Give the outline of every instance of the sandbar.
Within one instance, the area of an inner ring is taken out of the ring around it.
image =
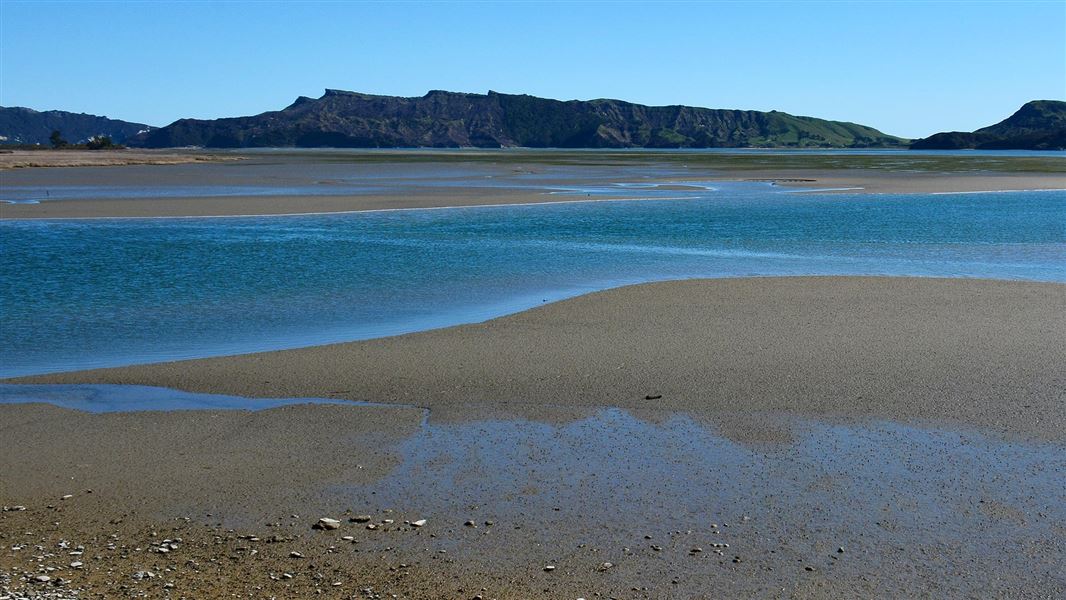
[[[38,572],[73,588],[102,595],[275,596],[458,598],[600,597],[889,597],[897,595],[1057,597],[1063,593],[1064,507],[1060,489],[1066,426],[1066,285],[1027,282],[869,277],[798,277],[673,281],[606,290],[481,323],[376,340],[255,354],[29,377],[7,382],[139,384],[247,396],[368,400],[396,406],[302,405],[265,410],[87,414],[40,404],[0,406],[0,524],[2,584],[16,590],[44,590]],[[320,516],[340,520],[337,530],[313,530]]]
[[[798,190],[829,190],[839,193],[950,193],[1066,189],[1066,158],[1057,156],[951,156],[892,153],[873,155],[828,155],[793,153],[697,153],[499,150],[409,151],[287,151],[235,153],[191,150],[182,152],[126,151],[110,153],[131,164],[124,166],[91,166],[56,169],[9,169],[0,176],[6,188],[39,190],[36,203],[0,203],[0,219],[152,217],[270,215],[620,199],[699,198],[702,187],[715,182],[757,181]],[[72,187],[122,190],[121,195],[74,199],[48,196],[49,191]],[[612,194],[611,185],[634,185],[624,193]],[[595,195],[580,192],[586,186],[599,187]]]
[[[255,397],[324,397],[418,405],[432,409],[474,405],[501,407],[596,406],[683,411],[770,411],[822,416],[870,416],[901,421],[928,419],[1059,439],[1066,430],[1066,416],[1061,409],[1066,382],[1066,285],[1046,283],[920,278],[839,277],[788,277],[676,281],[630,286],[586,295],[485,322],[374,340],[254,354],[26,377],[11,382],[136,384]]]

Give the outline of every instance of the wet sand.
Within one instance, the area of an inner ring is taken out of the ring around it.
[[[548,191],[506,190],[424,191],[392,194],[238,196],[150,199],[81,200],[46,201],[39,204],[0,204],[0,219],[185,217],[275,215],[357,212],[363,211],[545,203],[584,201],[588,199],[552,194]],[[610,200],[615,198],[598,196],[595,200]]]
[[[893,597],[1056,597],[1063,594],[1066,541],[1066,410],[1066,285],[999,281],[842,277],[690,281],[649,284],[596,293],[480,324],[350,344],[28,378],[20,381],[134,383],[264,397],[316,396],[396,403],[389,407],[293,406],[262,411],[87,414],[42,405],[0,406],[0,503],[27,507],[0,513],[0,570],[17,590],[54,589],[31,579],[39,575],[70,580],[65,586],[104,595],[271,596],[460,598]],[[311,530],[320,516],[341,521],[336,531]]]
[[[659,185],[654,191],[687,198],[701,189],[688,182],[762,181],[799,189],[838,189],[853,193],[942,193],[1017,190],[1066,189],[1066,161],[1059,157],[1023,157],[887,155],[710,154],[639,151],[628,152],[500,150],[496,151],[470,151],[286,152],[251,152],[241,157],[223,151],[204,154],[218,163],[9,170],[2,175],[5,186],[46,190],[74,186],[96,186],[125,190],[122,196],[85,199],[36,198],[37,204],[0,204],[0,219],[267,215],[612,199],[642,197],[631,188],[627,194],[557,194],[561,188],[623,184]],[[151,198],[151,190],[170,186],[203,188],[205,195],[175,193]],[[216,192],[229,185],[261,188],[262,194],[237,191]],[[179,161],[201,160],[197,155],[177,154]]]
[[[800,170],[791,172],[778,171],[763,173],[763,181],[775,181],[776,185],[800,189],[838,189],[842,193],[931,194],[1040,190],[1066,190],[1066,174],[1054,173],[999,173],[977,174],[941,173],[895,173],[879,171],[841,172],[809,172]],[[745,180],[760,179],[749,175]]]
[[[797,277],[681,281],[637,285],[590,294],[487,322],[375,340],[253,354],[10,379],[13,383],[106,383],[152,385],[198,392],[267,397],[317,397],[412,404],[436,410],[481,405],[519,410],[548,406],[597,406],[680,411],[760,411],[829,417],[862,415],[898,421],[930,420],[985,427],[996,431],[1062,439],[1066,421],[1061,405],[1066,389],[1066,287],[1058,284],[921,278]],[[1024,397],[1022,406],[1003,399]]]

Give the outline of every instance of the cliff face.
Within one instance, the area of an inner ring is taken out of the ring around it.
[[[320,99],[301,97],[287,108],[254,116],[211,120],[184,119],[136,138],[133,143],[150,147],[190,146],[221,147],[510,147],[611,148],[636,147],[743,147],[747,146],[842,147],[901,146],[905,141],[861,125],[769,112],[707,109],[683,106],[652,107],[615,100],[562,101],[490,92],[486,95],[434,91],[417,98],[379,96],[328,89]]]
[[[915,149],[1017,149],[1050,150],[1066,149],[1066,102],[1047,100],[1027,102],[1013,115],[1001,122],[972,132],[943,132],[914,142],[911,147]]]
[[[133,136],[153,129],[148,125],[117,120],[99,116],[61,111],[41,111],[20,107],[0,107],[0,144],[36,144],[49,145],[52,131],[60,131],[63,138],[72,143],[86,142],[90,137],[109,136],[115,143],[123,143]]]

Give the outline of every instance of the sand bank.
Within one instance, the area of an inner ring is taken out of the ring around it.
[[[410,404],[437,409],[484,405],[496,407],[598,406],[679,411],[764,412],[819,416],[867,416],[902,421],[929,420],[983,427],[998,431],[1062,439],[1066,419],[1061,404],[1066,383],[1066,286],[1040,283],[909,278],[799,277],[680,281],[633,286],[586,295],[484,323],[368,341],[255,354],[30,377],[11,381],[46,383],[123,383],[161,386],[193,391],[269,397],[323,397]]]
[[[239,196],[151,199],[91,200],[48,201],[37,204],[0,204],[0,219],[188,217],[229,216],[289,215],[478,206],[509,205],[585,201],[592,199],[563,195],[552,195],[550,191],[500,190],[468,190],[464,191],[407,193],[391,195],[386,194],[279,196]],[[596,197],[596,201],[617,199],[609,197]]]
[[[222,151],[199,154],[140,152],[106,153],[124,161],[143,155],[145,163],[116,168],[20,169],[3,172],[5,187],[36,190],[35,204],[0,204],[0,219],[266,215],[549,202],[618,198],[663,197],[699,197],[702,184],[717,181],[775,181],[779,186],[801,189],[843,189],[851,193],[940,193],[1015,190],[1066,189],[1066,162],[1057,157],[1021,157],[889,155],[747,154],[578,151],[570,152],[505,151],[258,152],[232,163],[236,156]],[[101,197],[90,199],[49,197],[49,192],[71,187],[104,190]],[[644,186],[625,188],[626,193],[610,194],[615,184]],[[206,158],[214,162],[160,165],[163,161],[196,162]],[[590,186],[599,190],[591,195],[576,191]]]
[[[140,383],[247,395],[349,398],[426,405],[430,415],[409,407],[292,406],[262,411],[88,414],[39,405],[0,406],[0,504],[27,508],[0,512],[0,585],[39,592],[55,582],[99,595],[274,596],[461,598],[617,598],[896,596],[1061,596],[1066,506],[1061,496],[1066,348],[1066,286],[1015,282],[847,277],[668,282],[608,290],[489,322],[380,340],[270,353],[27,378],[34,381]],[[340,520],[337,530],[312,530],[320,516]]]
[[[801,189],[840,188],[846,193],[923,194],[985,192],[1034,190],[1066,190],[1066,174],[1056,173],[996,173],[974,174],[946,173],[898,173],[879,171],[839,172],[808,172],[801,171],[769,172],[761,174],[764,180],[778,180],[777,185]],[[748,174],[745,179],[759,179]]]
[[[237,156],[191,151],[173,150],[140,150],[123,149],[119,150],[17,150],[6,152],[0,152],[0,170],[51,167],[108,167],[138,165],[170,165],[203,162],[214,162],[241,159]]]

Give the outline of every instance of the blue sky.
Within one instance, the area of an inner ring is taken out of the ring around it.
[[[326,87],[392,95],[419,96],[432,89],[475,92],[496,91],[566,99],[617,98],[636,102],[781,111],[868,124],[895,135],[918,137],[942,130],[969,130],[999,121],[1030,99],[1066,99],[1066,0],[1043,2],[763,2],[591,3],[153,2],[59,2],[0,0],[0,105],[88,112],[161,126],[181,117],[210,118],[251,114],[282,108],[300,95],[318,97]]]

